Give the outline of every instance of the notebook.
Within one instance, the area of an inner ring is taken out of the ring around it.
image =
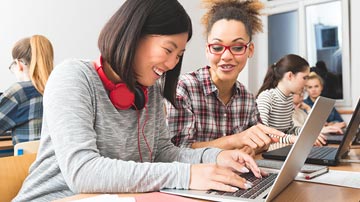
[[[261,179],[256,178],[250,173],[240,175],[255,184],[252,188],[245,190],[241,189],[235,193],[215,191],[211,190],[207,191],[191,190],[164,189],[160,190],[161,192],[195,198],[217,201],[271,201],[293,181],[304,164],[305,160],[311,149],[313,144],[318,136],[312,134],[319,134],[324,124],[334,105],[335,101],[324,97],[320,97],[316,100],[312,110],[307,118],[303,127],[300,132],[299,136],[282,167],[278,173],[272,173],[268,176]]]
[[[360,119],[360,99],[359,99],[356,107],[349,124],[339,147],[328,147],[330,146],[318,147],[314,146],[311,151],[306,161],[306,163],[318,164],[323,165],[334,166],[339,164],[340,159],[344,158],[348,153],[350,147],[359,127]],[[290,150],[292,145],[284,147],[274,150],[262,153],[263,158],[267,159],[284,160],[288,154]]]

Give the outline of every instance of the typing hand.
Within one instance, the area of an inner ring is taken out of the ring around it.
[[[236,174],[232,169],[219,166],[215,164],[195,164],[191,166],[191,172],[189,189],[206,190],[210,190],[210,189],[229,192],[234,192],[238,190],[238,188],[245,189],[251,188],[252,184],[245,179]],[[243,167],[242,172],[244,173],[249,172],[247,168]]]
[[[340,127],[333,125],[327,125],[329,126],[324,126],[321,131],[321,133],[326,134],[326,133],[330,133],[343,134],[343,132]]]
[[[322,134],[320,134],[317,138],[317,139],[314,144],[316,146],[321,146],[326,145],[326,137]]]
[[[217,165],[224,167],[229,168],[234,171],[238,172],[243,173],[243,172],[245,168],[250,170],[256,177],[261,178],[261,174],[260,170],[252,157],[239,150],[225,150],[221,152],[220,152],[217,157]]]

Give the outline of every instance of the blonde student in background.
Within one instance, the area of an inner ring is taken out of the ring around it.
[[[257,95],[257,106],[260,113],[261,119],[264,124],[277,129],[287,134],[286,136],[280,138],[280,143],[294,143],[300,131],[301,127],[295,126],[292,117],[294,111],[293,94],[300,94],[303,90],[310,71],[309,63],[303,58],[294,54],[290,54],[283,57],[275,63],[269,66],[262,85]],[[321,133],[314,145],[321,145],[326,144],[325,138]]]
[[[209,64],[192,72],[187,73],[181,76],[177,87],[176,105],[167,102],[167,119],[169,127],[173,135],[172,142],[179,147],[202,148],[210,146],[225,149],[239,149],[244,150],[251,154],[257,153],[267,149],[272,141],[268,134],[283,136],[283,133],[274,129],[261,124],[259,113],[256,107],[255,98],[237,79],[247,62],[253,56],[255,45],[251,36],[263,30],[260,18],[260,10],[264,5],[258,1],[240,1],[234,0],[214,1],[202,0],[203,4],[207,9],[207,13],[201,18],[205,29],[206,46],[204,48]]]
[[[38,154],[22,187],[14,201],[50,201],[81,193],[107,193],[146,192],[157,191],[163,188],[192,189],[205,190],[212,189],[231,192],[241,189],[248,189],[253,185],[236,173],[241,172],[253,172],[259,179],[262,174],[252,157],[238,150],[222,150],[214,148],[191,149],[175,147],[171,142],[163,111],[163,98],[175,103],[175,90],[186,45],[192,34],[192,27],[190,18],[179,2],[175,0],[126,0],[104,26],[99,36],[98,45],[101,55],[98,60],[68,60],[56,67],[49,79],[44,96],[44,125]],[[163,85],[156,82],[161,80]]]
[[[0,136],[10,129],[12,137],[12,141],[14,145],[18,143],[35,140],[39,140],[42,126],[43,108],[43,95],[45,86],[49,76],[53,69],[53,64],[54,56],[52,44],[45,36],[39,35],[32,35],[34,36],[24,38],[16,42],[12,50],[12,55],[13,61],[9,67],[9,70],[14,74],[18,81],[10,86],[0,97]]]
[[[323,89],[324,83],[323,79],[317,74],[315,72],[311,72],[305,86],[306,86],[306,89],[308,96],[303,102],[312,107],[314,103],[318,96],[320,96]],[[334,107],[329,116],[327,120],[326,126],[327,125],[331,125],[335,127],[342,128],[346,127],[346,124],[339,113],[338,112],[335,107]]]

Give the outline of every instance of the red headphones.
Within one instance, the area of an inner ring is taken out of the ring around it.
[[[103,67],[103,57],[102,59],[101,55],[99,60],[95,62],[95,68],[102,82],[105,87],[109,92],[109,97],[113,105],[118,109],[125,110],[131,108],[135,110],[140,110],[144,108],[147,102],[148,98],[147,92],[147,88],[138,84],[135,88],[135,93],[132,92],[128,89],[126,84],[121,82],[122,83],[115,84],[107,78],[102,67]]]

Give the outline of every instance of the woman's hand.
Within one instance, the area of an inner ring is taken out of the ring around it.
[[[335,125],[327,125],[329,126],[324,126],[321,131],[321,133],[326,134],[326,133],[330,133],[343,134],[343,132],[340,127],[339,127]]]
[[[264,172],[261,172],[252,157],[239,150],[225,150],[220,152],[217,158],[217,164],[197,164],[191,166],[190,189],[207,190],[211,189],[229,192],[234,192],[238,190],[238,188],[247,189],[252,187],[252,183],[241,177],[240,177],[238,173],[243,173],[252,172],[256,177],[260,178],[264,175],[268,175]]]
[[[324,125],[329,126],[335,126],[341,128],[345,128],[346,127],[346,123],[344,122],[328,122]]]
[[[321,146],[326,145],[326,138],[321,132],[320,134],[317,138],[314,144],[316,146]]]
[[[307,104],[303,102],[302,102],[297,106],[300,108],[304,110],[308,113],[311,111],[311,107]]]
[[[257,153],[268,149],[270,145],[270,143],[278,142],[279,138],[277,137],[282,137],[286,135],[282,132],[270,127],[266,126],[262,124],[258,124],[254,126],[253,126],[246,130],[240,133],[229,136],[229,140],[233,146],[234,149],[240,149],[246,146],[252,148]]]
[[[208,190],[212,189],[222,191],[231,192],[236,192],[239,188],[244,189],[252,188],[252,184],[245,179],[236,174],[232,169],[219,166],[215,164],[194,164],[196,165],[191,165],[191,169],[190,184],[189,188],[199,190]],[[248,171],[244,166],[242,170],[244,174]]]
[[[245,146],[240,149],[239,150],[253,157],[256,155],[256,151],[248,146]]]

